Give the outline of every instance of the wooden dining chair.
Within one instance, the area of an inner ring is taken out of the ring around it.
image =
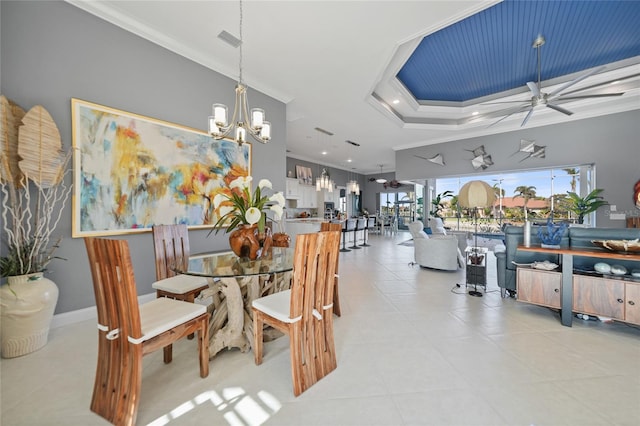
[[[86,237],[85,241],[94,287],[98,317],[99,340],[98,347],[98,357],[91,410],[115,425],[135,425],[142,377],[142,356],[164,347],[187,335],[197,332],[201,378],[209,375],[209,316],[205,306],[167,298],[159,298],[138,306],[136,285],[127,241]]]
[[[155,258],[156,281],[151,285],[156,291],[157,298],[168,297],[193,303],[196,297],[204,290],[208,288],[208,281],[206,277],[196,276],[176,273],[176,270],[187,271],[190,251],[187,226],[183,224],[172,224],[170,225],[153,225],[152,230]],[[164,363],[171,362],[172,351],[169,345],[164,351]],[[187,337],[192,340],[195,335],[192,334]]]
[[[333,312],[339,317],[341,316],[341,312],[340,303],[338,282],[339,280],[339,251],[336,255],[336,273],[334,281],[333,298]],[[341,232],[343,226],[341,223],[321,222],[320,232],[335,231]]]
[[[123,362],[122,363],[123,352],[120,339],[112,339],[109,330],[119,330],[119,321],[115,290],[113,286],[106,284],[102,277],[103,274],[95,261],[99,255],[96,251],[95,245],[92,239],[84,239],[89,259],[97,311],[98,333],[98,356],[95,380],[90,409],[112,423],[116,423],[117,406],[120,401],[120,380],[122,376]]]
[[[152,229],[155,258],[156,281],[151,285],[156,291],[157,297],[168,297],[179,300],[193,302],[200,292],[208,287],[208,280],[204,277],[186,275],[177,273],[176,269],[187,271],[190,253],[187,225],[181,224],[172,224],[170,225],[154,225]]]
[[[322,378],[335,369],[337,365],[333,335],[333,298],[334,278],[336,270],[336,253],[339,249],[340,232],[333,231],[308,234],[299,234],[296,239],[294,258],[293,283],[290,290],[255,299],[252,303],[254,342],[253,348],[256,365],[261,364],[263,355],[263,328],[266,323],[289,336],[293,390],[295,396],[299,395]]]

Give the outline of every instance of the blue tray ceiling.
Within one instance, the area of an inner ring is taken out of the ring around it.
[[[521,87],[529,81],[537,81],[537,55],[531,43],[541,33],[547,41],[541,48],[541,81],[547,80],[640,55],[640,1],[522,1],[507,0],[425,37],[396,76],[418,101],[466,101]]]

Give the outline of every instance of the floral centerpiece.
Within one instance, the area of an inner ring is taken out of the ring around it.
[[[272,183],[266,179],[261,179],[253,192],[251,192],[250,185],[253,178],[250,176],[237,178],[230,183],[228,193],[217,193],[213,200],[213,207],[219,218],[214,225],[216,233],[225,228],[225,232],[230,234],[229,238],[231,248],[237,256],[255,259],[267,253],[273,241],[270,230],[266,227],[267,213],[272,213],[272,220],[281,226],[285,202],[283,192],[276,192],[269,196],[264,193],[273,189]]]

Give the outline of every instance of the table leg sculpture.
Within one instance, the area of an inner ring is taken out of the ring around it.
[[[209,297],[213,298],[210,326],[210,359],[224,348],[230,349],[237,348],[242,352],[248,351],[251,347],[253,332],[253,322],[251,306],[253,300],[262,296],[291,288],[290,287],[291,272],[268,275],[270,274],[222,278],[211,284],[209,289],[202,291],[201,296],[205,299]],[[269,332],[265,331],[266,340],[270,340],[283,334],[274,330]],[[231,275],[232,267],[227,267],[227,272]],[[244,271],[251,274],[259,271]]]

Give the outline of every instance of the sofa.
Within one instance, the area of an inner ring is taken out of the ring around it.
[[[504,246],[500,251],[497,247],[495,251],[497,270],[497,279],[503,298],[507,293],[511,296],[515,296],[516,288],[516,266],[513,262],[521,264],[529,264],[534,262],[547,260],[560,265],[560,255],[533,252],[517,251],[517,246],[523,244],[523,227],[515,226],[505,226]],[[599,248],[590,242],[593,240],[631,240],[640,238],[640,229],[628,228],[597,228],[569,227],[563,234],[560,244],[561,248],[575,247],[580,248],[598,249]],[[574,269],[593,270],[593,265],[599,261],[597,258],[574,256]],[[531,246],[541,245],[538,236],[539,226],[531,226]],[[616,264],[620,264],[630,269],[637,268],[632,261],[620,261],[616,260]],[[606,252],[606,248],[601,250]]]
[[[424,267],[442,270],[457,270],[459,266],[463,266],[462,256],[458,247],[458,238],[453,235],[435,235],[429,236],[424,231],[424,224],[420,221],[414,221],[407,226],[413,238],[414,246],[414,263]]]

